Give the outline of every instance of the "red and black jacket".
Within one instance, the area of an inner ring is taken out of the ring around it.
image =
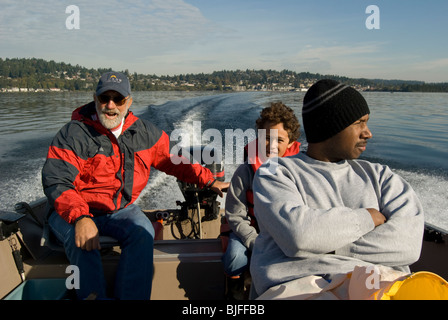
[[[170,141],[168,135],[148,121],[138,118],[131,112],[126,116],[122,132],[118,139],[97,121],[92,120],[92,115],[96,114],[95,104],[92,102],[75,110],[72,116],[72,120],[61,129],[52,141],[42,173],[42,179],[44,191],[50,203],[54,208],[67,222],[73,223],[79,216],[112,213],[129,205],[135,201],[148,182],[151,166],[170,175],[174,175],[180,180],[203,187],[214,179],[211,171],[198,164],[193,165],[181,163],[176,165],[172,162],[170,151]]]

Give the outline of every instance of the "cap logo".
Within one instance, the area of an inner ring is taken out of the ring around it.
[[[109,82],[121,83],[122,81],[122,80],[117,78],[115,75],[111,75],[108,81]]]

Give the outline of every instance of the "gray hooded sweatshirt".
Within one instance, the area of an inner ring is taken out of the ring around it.
[[[351,272],[355,267],[376,264],[388,266],[398,270],[408,272],[410,264],[418,260],[421,251],[424,222],[423,208],[410,185],[386,166],[361,160],[346,160],[336,163],[317,161],[302,152],[295,156],[270,160],[257,171],[253,182],[255,214],[260,228],[260,232],[255,242],[251,263],[251,274],[257,294],[261,294],[271,287],[295,279],[311,275],[331,275]],[[374,208],[381,212],[388,220],[376,228],[367,208]]]

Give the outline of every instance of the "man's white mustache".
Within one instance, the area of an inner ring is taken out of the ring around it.
[[[118,115],[121,113],[118,111],[102,111],[103,114],[113,115],[117,114]]]

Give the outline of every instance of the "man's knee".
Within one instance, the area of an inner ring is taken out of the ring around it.
[[[154,229],[150,221],[148,220],[149,223],[146,225],[137,224],[132,226],[133,227],[128,230],[128,235],[127,242],[132,243],[138,244],[140,246],[151,246],[152,248],[154,241]]]

